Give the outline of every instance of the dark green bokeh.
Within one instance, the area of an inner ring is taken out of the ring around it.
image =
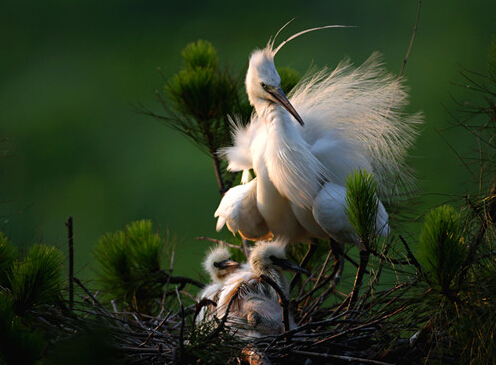
[[[388,70],[399,73],[412,34],[417,6],[417,1],[335,1],[314,2],[264,2],[82,1],[5,1],[0,4],[0,150],[8,149],[8,157],[0,159],[0,202],[1,228],[12,241],[22,248],[41,241],[66,249],[65,219],[73,215],[75,227],[76,275],[83,279],[93,277],[91,251],[102,234],[120,229],[133,220],[148,218],[164,233],[168,230],[176,240],[176,268],[193,276],[200,271],[198,263],[204,255],[206,244],[194,241],[195,236],[229,237],[227,232],[216,234],[213,214],[220,199],[211,161],[182,136],[148,117],[134,113],[130,105],[139,102],[157,112],[162,112],[153,90],[163,88],[164,82],[157,72],[159,66],[168,79],[182,67],[181,51],[187,43],[200,39],[210,40],[219,53],[219,64],[238,70],[245,70],[250,52],[256,47],[263,47],[271,36],[290,19],[297,18],[277,39],[282,40],[291,34],[306,28],[327,24],[348,24],[357,28],[333,29],[306,35],[286,45],[276,57],[277,67],[289,66],[303,74],[312,64],[333,67],[347,55],[356,63],[362,62],[376,49],[384,54]],[[487,52],[495,26],[496,3],[492,0],[474,2],[424,1],[417,35],[405,71],[411,91],[410,112],[424,110],[425,126],[416,148],[413,162],[421,182],[424,207],[430,207],[468,190],[466,170],[436,131],[449,127],[449,118],[443,106],[450,110],[456,109],[450,93],[458,100],[467,97],[467,90],[450,83],[466,83],[459,73],[462,66],[485,74],[487,67]],[[476,148],[461,130],[449,130],[442,135],[459,151]]]

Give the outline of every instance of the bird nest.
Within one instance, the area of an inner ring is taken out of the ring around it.
[[[203,306],[216,305],[211,301],[196,301],[194,296],[195,286],[202,285],[193,279],[173,276],[170,271],[158,312],[154,315],[142,313],[131,306],[125,310],[119,310],[115,303],[104,305],[96,298],[100,295],[91,292],[78,279],[73,279],[79,288],[82,300],[73,304],[72,310],[61,311],[52,307],[45,308],[38,316],[38,320],[56,333],[58,342],[69,340],[76,333],[88,333],[89,328],[102,328],[104,341],[112,354],[112,363],[152,364],[223,363],[276,364],[297,364],[350,363],[375,364],[414,363],[419,360],[438,356],[445,360],[450,357],[432,352],[433,337],[429,327],[428,315],[418,310],[415,305],[424,290],[428,290],[419,279],[419,266],[404,240],[398,240],[406,249],[403,259],[391,259],[387,252],[394,245],[392,239],[386,243],[382,254],[372,258],[368,273],[369,281],[364,283],[355,303],[350,303],[351,296],[341,291],[348,286],[351,276],[343,275],[340,286],[333,285],[333,266],[329,256],[312,268],[314,275],[299,281],[292,291],[290,298],[285,298],[277,284],[267,277],[260,278],[276,289],[280,296],[285,330],[275,335],[246,338],[241,337],[235,325],[226,321],[230,308],[224,317],[195,325],[195,316]],[[289,329],[288,316],[289,311],[297,324],[295,328]],[[350,264],[346,272],[354,272]]]

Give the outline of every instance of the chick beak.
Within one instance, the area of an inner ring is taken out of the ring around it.
[[[296,264],[287,259],[283,259],[272,256],[270,258],[274,265],[276,265],[280,267],[285,270],[302,273],[308,276],[310,276],[311,273],[307,270]]]
[[[234,270],[240,267],[240,264],[237,262],[230,259],[227,259],[222,261],[216,262],[214,262],[214,266],[219,269],[223,270],[227,270],[229,271]]]
[[[274,101],[278,103],[282,106],[299,122],[301,126],[304,126],[304,123],[302,119],[294,108],[289,101],[284,93],[281,88],[276,87],[272,86],[266,86],[265,89],[273,98],[273,102]]]

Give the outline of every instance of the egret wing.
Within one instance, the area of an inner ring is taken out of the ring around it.
[[[226,192],[213,216],[218,218],[216,229],[219,231],[226,224],[229,230],[235,235],[237,231],[244,237],[248,239],[255,240],[266,238],[271,235],[266,223],[258,209],[256,196],[257,188],[257,180],[256,178],[245,184],[233,187]]]
[[[363,249],[364,247],[355,231],[352,227],[346,214],[346,187],[341,185],[332,183],[326,183],[316,197],[312,211],[316,221],[332,238],[341,243],[354,243],[359,249]],[[389,232],[388,215],[382,203],[379,200],[376,222],[376,234],[386,236]]]

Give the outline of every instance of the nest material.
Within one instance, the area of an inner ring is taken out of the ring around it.
[[[415,314],[415,296],[423,290],[419,284],[417,268],[406,256],[402,265],[398,265],[398,260],[386,259],[387,251],[375,260],[370,268],[369,283],[362,290],[354,306],[349,305],[349,295],[339,294],[329,278],[333,268],[327,259],[317,269],[318,276],[308,278],[292,291],[292,299],[281,298],[283,312],[291,311],[298,326],[279,335],[263,336],[247,341],[238,336],[235,326],[226,322],[226,317],[196,326],[194,318],[201,305],[214,305],[214,303],[194,303],[192,295],[178,287],[184,287],[184,283],[177,283],[175,289],[164,292],[160,313],[155,316],[140,313],[134,309],[119,310],[115,305],[111,311],[75,278],[76,283],[84,290],[83,301],[76,304],[71,311],[61,312],[53,307],[38,316],[40,321],[57,333],[57,341],[62,342],[78,333],[83,333],[96,323],[104,327],[106,340],[119,356],[114,359],[114,363],[149,364],[213,364],[217,363],[284,364],[334,364],[349,363],[372,364],[415,363],[423,359],[437,355],[429,351],[432,337],[428,326],[429,318],[421,314]],[[391,285],[380,285],[381,275],[397,278]],[[389,271],[389,275],[382,274]]]

